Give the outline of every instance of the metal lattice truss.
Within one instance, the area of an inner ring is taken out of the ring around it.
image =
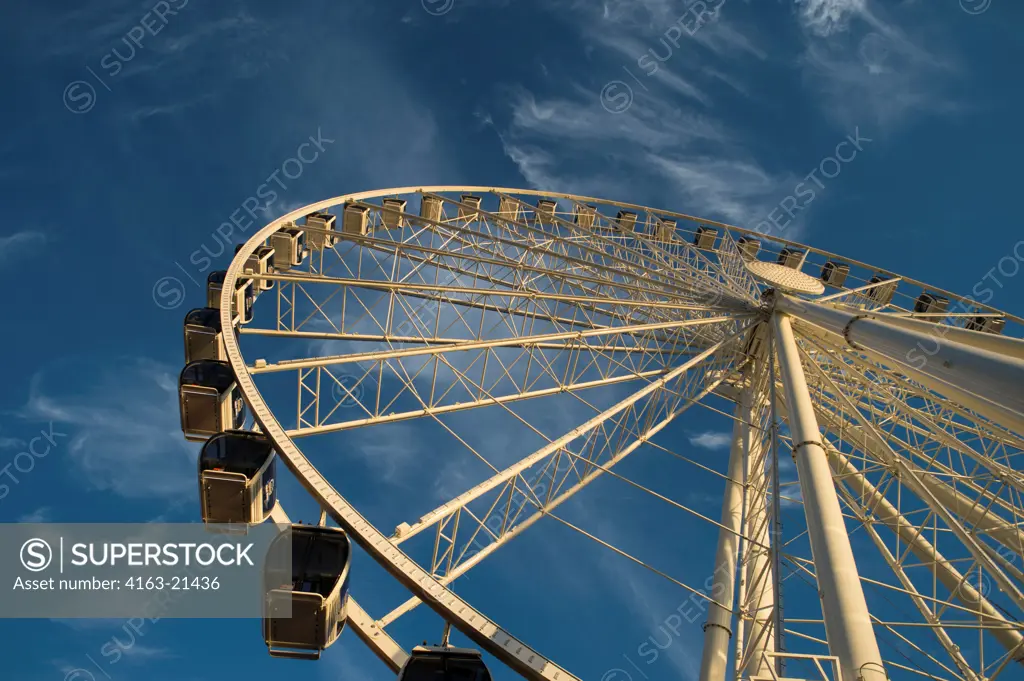
[[[903,645],[892,646],[904,660],[887,659],[888,665],[928,677],[971,680],[997,677],[1010,663],[1024,660],[1021,618],[1022,613],[1020,556],[1024,555],[1019,472],[1013,469],[1019,453],[1019,438],[855,352],[829,343],[822,331],[804,326],[806,334],[800,345],[818,421],[824,430],[827,452],[851,531],[862,529],[896,579],[862,579],[871,589],[909,612],[906,621],[874,622]],[[813,582],[813,563],[808,557],[786,555],[794,569]],[[927,628],[948,658],[936,655],[915,633]],[[786,623],[792,633],[809,639],[808,618]]]
[[[424,602],[483,648],[528,678],[575,679],[456,596],[455,581],[539,522],[559,522],[708,603],[703,678],[719,680],[726,667],[746,680],[788,677],[876,679],[862,663],[864,627],[846,643],[823,623],[837,616],[822,571],[821,533],[806,515],[824,513],[804,460],[820,448],[858,568],[853,572],[871,610],[866,635],[878,640],[889,676],[992,681],[1024,659],[1024,508],[1020,465],[1024,434],[981,408],[942,391],[902,364],[853,344],[848,335],[812,322],[793,310],[777,311],[745,264],[754,257],[790,257],[798,245],[680,214],[574,196],[484,188],[424,188],[371,193],[324,202],[285,216],[255,235],[236,257],[224,289],[245,278],[275,283],[258,301],[256,318],[239,335],[260,348],[244,363],[234,338],[226,339],[228,353],[261,429],[274,439],[285,462],[338,523],[413,594],[375,622],[360,609],[359,635],[394,668],[397,647],[383,631]],[[484,473],[448,501],[384,534],[353,509],[297,449],[333,433],[404,422],[430,424]],[[721,536],[710,590],[700,582],[707,573],[675,575],[562,518],[560,506],[600,478],[617,480],[681,513],[680,517],[714,526]],[[970,331],[988,317],[1020,323],[1015,317],[860,263],[845,261],[855,268],[819,303],[901,329],[942,329],[949,339],[1017,353],[1017,340]],[[727,489],[720,520],[678,500],[679,485],[656,489],[620,474],[615,467],[630,456],[670,456],[717,477]],[[244,258],[290,220],[341,203],[336,232],[299,225],[319,246],[303,264],[273,274],[243,273]],[[694,405],[714,411],[723,398],[735,404],[730,462],[712,465],[677,451],[665,429]],[[508,461],[473,437],[463,412],[498,413],[532,445]],[[961,306],[941,316],[908,305],[919,289],[942,293]],[[578,425],[557,432],[541,416],[553,399],[569,405]],[[795,359],[805,379],[810,408],[792,402]],[[837,256],[801,246],[798,271]],[[771,321],[792,314],[793,346]],[[820,427],[821,439],[807,435],[806,423]]]

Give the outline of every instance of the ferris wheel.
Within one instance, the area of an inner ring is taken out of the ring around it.
[[[771,236],[670,211],[579,196],[515,189],[445,186],[392,189],[342,196],[301,208],[272,222],[239,247],[227,271],[210,274],[206,304],[185,318],[186,366],[179,381],[184,436],[204,443],[198,466],[202,512],[206,523],[287,524],[293,574],[268,576],[263,634],[272,655],[315,659],[348,627],[403,679],[490,678],[482,652],[528,679],[578,679],[558,662],[558,650],[531,648],[529,630],[510,631],[489,614],[494,606],[459,596],[457,579],[485,561],[500,561],[503,546],[539,523],[554,523],[661,577],[706,605],[700,681],[795,678],[840,681],[924,678],[975,681],[1020,677],[1024,656],[1024,479],[1020,467],[1024,437],[1024,320],[975,301],[870,265]],[[311,462],[314,443],[337,443],[359,430],[373,435],[402,422],[417,427],[459,467],[458,487],[433,508],[399,508],[408,521],[382,530]],[[717,532],[717,549],[701,557],[701,574],[674,575],[565,518],[560,507],[599,480],[620,483]],[[679,451],[679,437],[665,437],[684,413],[703,410],[732,420],[728,453],[702,461]],[[389,612],[371,615],[358,603],[360,579],[348,576],[354,542],[412,595]],[[422,604],[447,622],[440,645],[405,649],[387,630]],[[317,525],[292,524],[276,492],[279,460],[323,509]],[[667,457],[680,466],[679,477],[656,487],[619,472],[627,457]],[[715,518],[694,508],[682,494],[692,473],[710,476],[723,491]],[[513,434],[496,447],[480,437],[484,413],[500,417]],[[556,433],[548,417],[559,403],[576,421]],[[449,626],[472,642],[473,649],[449,646]]]

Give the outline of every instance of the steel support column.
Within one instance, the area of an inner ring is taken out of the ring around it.
[[[743,508],[744,457],[751,434],[750,430],[752,392],[755,388],[754,383],[750,378],[752,372],[748,369],[746,373],[748,386],[743,392],[737,407],[722,507],[720,531],[714,565],[712,597],[721,603],[727,604],[732,608],[735,601],[735,587],[739,541],[742,530]],[[729,660],[729,648],[732,635],[732,611],[712,602],[704,628],[704,643],[699,681],[725,681]]]
[[[750,622],[749,631],[741,656],[743,678],[771,678],[773,671],[771,654],[776,652],[776,619],[777,596],[773,573],[774,559],[769,550],[761,547],[770,546],[769,509],[767,496],[770,483],[767,479],[766,464],[767,459],[762,437],[749,437],[746,442],[746,532],[751,541],[747,545],[744,573],[745,592],[743,597],[744,611]]]
[[[829,651],[840,660],[844,681],[885,681],[887,677],[875,636],[827,456],[822,441],[789,317],[777,310],[773,315],[776,345],[789,416],[800,489],[802,494],[810,543],[815,564]]]

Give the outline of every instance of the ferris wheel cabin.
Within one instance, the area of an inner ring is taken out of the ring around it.
[[[829,260],[823,265],[820,277],[821,281],[827,285],[837,288],[841,288],[844,284],[850,272],[850,265]]]
[[[737,245],[743,258],[747,260],[755,260],[758,254],[761,246],[760,240],[744,236],[737,239]]]
[[[501,217],[514,222],[519,220],[520,214],[520,204],[515,200],[510,197],[502,196],[499,200],[499,205],[497,214]]]
[[[704,250],[714,250],[718,233],[717,229],[706,226],[698,226],[694,239],[694,245],[698,248]]]
[[[431,222],[426,222],[420,223],[423,227],[433,223],[441,222],[443,217],[443,202],[437,197],[424,195],[421,199],[420,211],[419,216]]]
[[[800,250],[786,247],[781,249],[778,258],[777,263],[793,269],[800,269],[805,259],[805,252]]]
[[[654,231],[655,237],[658,240],[667,242],[672,241],[676,233],[677,221],[672,219],[656,218],[656,226]]]
[[[537,224],[551,224],[555,216],[555,212],[557,208],[557,201],[547,199],[543,199],[538,201],[534,214]]]
[[[948,309],[949,303],[949,299],[943,296],[927,292],[923,292],[915,302],[914,309],[914,313],[943,313]]]
[[[254,281],[250,279],[237,279],[232,311],[238,318],[239,322],[244,324],[250,322],[253,314],[252,309],[255,297],[254,290]],[[227,272],[221,270],[209,273],[207,284],[207,306],[219,310],[222,291]]]
[[[980,316],[968,318],[965,329],[990,333],[1000,335],[1005,327],[1006,319],[1001,317],[993,317]]]
[[[469,194],[462,194],[460,198],[460,205],[458,209],[458,215],[459,219],[469,221],[476,219],[482,200],[480,196]]]
[[[628,233],[633,231],[637,221],[638,216],[635,212],[620,210],[615,219],[615,223],[621,231]]]
[[[276,453],[266,437],[258,433],[231,430],[212,436],[203,446],[198,462],[199,488],[203,523],[214,524],[250,525],[262,523],[276,504]]]
[[[887,281],[891,278],[876,274],[869,281],[869,285],[883,284],[880,286],[876,286],[867,291],[867,297],[871,300],[883,306],[887,306],[891,303],[895,293],[896,288],[894,284],[890,283],[882,283]]]
[[[345,627],[351,547],[347,534],[340,528],[317,526],[294,525],[274,539],[268,551],[268,564],[265,573],[264,636],[271,656],[305,659],[319,659],[321,652],[337,640]],[[291,543],[291,573],[286,573],[280,566],[288,563],[281,560],[283,551],[287,550],[289,538]]]
[[[277,271],[286,271],[303,263],[307,251],[305,230],[299,229],[294,223],[288,222],[281,229],[270,237],[271,245],[274,251],[273,260],[273,265]]]
[[[243,271],[248,274],[265,275],[275,273],[273,262],[274,248],[267,246],[261,246],[247,259],[243,267]],[[254,285],[254,293],[258,295],[258,292],[272,289],[274,284],[273,280],[261,280]],[[239,252],[244,244],[240,244],[236,246],[235,253]]]
[[[305,218],[305,226],[310,229],[306,230],[309,247],[313,250],[322,250],[326,248],[331,248],[336,244],[337,236],[333,233],[336,229],[336,216],[328,212],[313,212]]]
[[[382,202],[381,216],[385,229],[402,229],[405,225],[405,220],[404,216],[407,206],[407,201],[402,199],[390,198],[385,198]]]
[[[412,650],[408,660],[397,676],[397,681],[491,681],[491,675],[483,660],[480,652],[472,649],[449,647],[417,646]]]
[[[186,365],[179,377],[179,399],[182,429],[186,440],[200,442],[226,430],[242,428],[245,421],[245,408],[241,393],[230,365],[226,362],[210,360],[198,360]]]
[[[593,228],[597,217],[598,211],[596,206],[587,204],[574,204],[573,213],[573,220],[574,224],[582,228],[588,229]]]
[[[220,311],[215,308],[206,307],[191,310],[184,318],[185,364],[201,360],[227,361],[227,356],[223,341],[221,326]]]

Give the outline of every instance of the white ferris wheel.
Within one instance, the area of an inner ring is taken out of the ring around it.
[[[185,317],[186,366],[180,380],[182,427],[188,439],[205,442],[198,468],[204,522],[288,524],[292,541],[292,585],[268,584],[263,629],[271,655],[315,659],[348,627],[403,679],[490,679],[481,651],[529,680],[579,678],[558,664],[558,649],[533,649],[530,630],[510,631],[489,615],[489,604],[460,597],[456,580],[484,561],[500,560],[502,547],[538,523],[558,523],[705,602],[700,681],[795,678],[840,681],[925,678],[970,681],[1021,678],[1024,655],[1024,502],[1020,458],[1024,444],[1024,320],[941,289],[807,246],[678,213],[586,197],[515,189],[445,186],[391,189],[343,196],[304,207],[272,222],[240,246],[227,271],[210,274],[207,303]],[[398,507],[406,522],[387,532],[358,510],[311,461],[306,445],[402,422],[430,427],[445,457],[467,461],[449,499],[432,509]],[[564,518],[559,507],[598,481],[614,480],[717,533],[717,550],[691,558],[704,564],[700,576],[672,574]],[[701,462],[679,452],[678,440],[659,435],[686,411],[704,409],[732,420],[729,451]],[[353,541],[412,595],[388,613],[369,614],[358,604],[359,578],[348,579]],[[405,649],[387,630],[423,603],[447,622],[440,645]],[[276,493],[279,459],[322,509],[318,525],[292,525]],[[627,457],[667,457],[680,466],[678,478],[645,485],[620,472]],[[681,494],[698,473],[722,489],[720,514],[700,513]],[[481,413],[499,414],[514,432],[498,455],[477,432]],[[582,418],[557,434],[537,418],[561,402]],[[449,646],[449,627],[466,636],[474,648]],[[259,355],[243,355],[242,343],[259,343]],[[291,618],[273,616],[282,603],[291,606]]]

